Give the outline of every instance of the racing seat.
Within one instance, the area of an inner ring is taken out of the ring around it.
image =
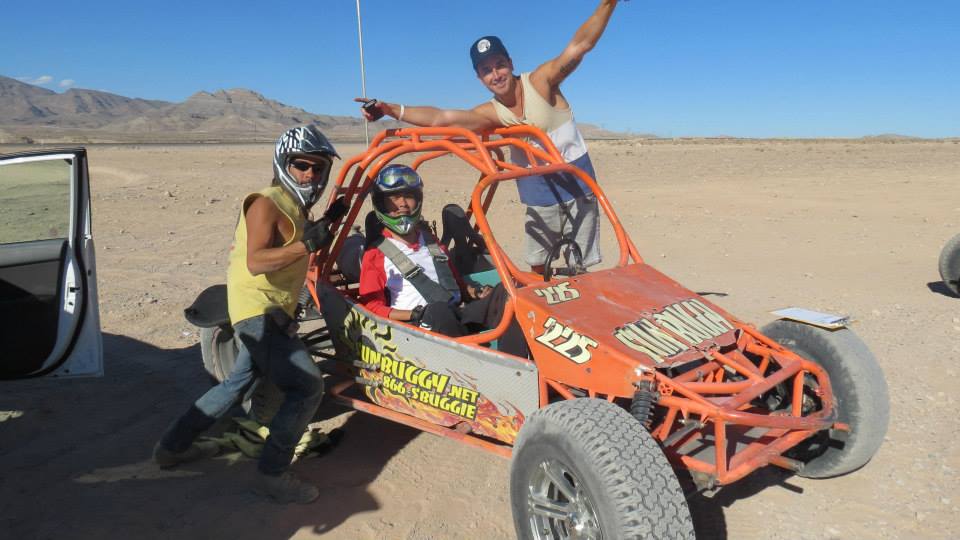
[[[383,226],[377,219],[374,211],[370,211],[366,216],[362,234],[358,232],[348,235],[336,258],[337,267],[348,284],[358,283],[360,279],[362,257],[366,247],[376,240],[382,233]]]
[[[347,284],[359,283],[360,276],[361,262],[366,243],[363,235],[359,233],[353,233],[345,239],[340,251],[337,256],[336,260],[337,268],[343,276]]]
[[[471,225],[465,214],[463,208],[455,204],[448,204],[442,209],[441,218],[443,233],[439,243],[446,247],[453,263],[459,273],[470,280],[482,284],[492,285],[499,282],[495,268],[488,254],[484,239]]]
[[[384,225],[377,219],[375,211],[372,210],[366,215],[364,225],[365,245],[370,245],[382,236]]]

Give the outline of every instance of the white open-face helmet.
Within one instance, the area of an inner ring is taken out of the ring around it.
[[[277,141],[273,165],[275,180],[281,187],[291,194],[296,201],[304,210],[308,210],[318,200],[324,189],[328,180],[333,157],[340,158],[335,149],[328,139],[313,125],[306,125],[290,129],[282,134]],[[300,184],[287,170],[290,160],[298,157],[304,157],[319,160],[327,165],[325,170],[321,173],[314,175],[314,180],[308,184]]]

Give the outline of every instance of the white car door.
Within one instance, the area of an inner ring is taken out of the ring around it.
[[[86,150],[81,148],[0,155],[0,379],[47,375],[65,377],[103,375],[103,365],[93,241],[91,226],[89,184]]]

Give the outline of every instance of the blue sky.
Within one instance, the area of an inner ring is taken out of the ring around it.
[[[620,3],[601,41],[562,87],[579,120],[612,129],[665,136],[846,137],[890,133],[929,137],[960,136],[960,1],[813,0],[707,1],[634,0]],[[315,113],[358,115],[352,99],[360,91],[355,0],[197,2],[108,0],[96,2],[4,2],[0,34],[0,74],[31,81],[50,76],[44,87],[63,92],[62,84],[142,98],[181,101],[196,91],[243,87]],[[362,0],[368,94],[392,101],[466,108],[490,98],[471,70],[467,49],[476,36],[495,33],[504,40],[518,69],[529,70],[559,53],[597,4],[586,0],[522,1],[416,1]]]

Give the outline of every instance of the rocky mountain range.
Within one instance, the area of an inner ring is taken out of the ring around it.
[[[291,126],[304,123],[316,123],[331,139],[345,141],[363,140],[363,120],[359,117],[316,114],[269,99],[259,93],[245,89],[218,90],[214,93],[199,91],[180,103],[132,98],[96,90],[72,89],[59,93],[0,75],[0,143],[196,142],[265,142],[274,140],[278,133]],[[619,138],[626,135],[602,130],[593,126],[581,124],[585,136],[595,138]],[[378,130],[401,125],[393,121],[380,120],[372,129]]]

